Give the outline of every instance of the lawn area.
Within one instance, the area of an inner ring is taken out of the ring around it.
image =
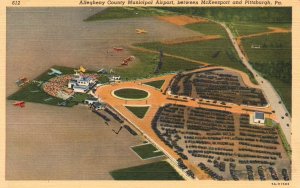
[[[218,35],[222,36],[226,38],[227,37],[227,33],[226,32],[223,28],[223,27],[218,24],[211,22],[207,22],[209,23],[201,23],[189,24],[184,27],[186,27],[190,29],[201,33],[207,35]]]
[[[157,76],[154,72],[157,65],[159,61],[159,54],[157,54],[147,53],[135,50],[130,51],[138,60],[139,61],[134,62],[131,66],[127,67],[116,68],[115,70],[116,74],[121,76],[123,80],[132,80],[136,79],[147,78]],[[163,65],[161,69],[160,70],[160,74],[187,70],[199,68],[199,64],[186,61],[175,58],[165,56],[164,58],[163,56]]]
[[[288,22],[291,23],[292,17],[292,8],[290,7],[245,7],[215,7],[162,7],[161,9],[172,11],[176,13],[181,14],[191,15],[204,17],[224,22],[235,22],[268,23],[284,23]]]
[[[166,53],[180,56],[185,57],[196,60],[202,61],[210,64],[227,66],[239,69],[242,69],[243,67],[238,58],[231,44],[228,40],[224,39],[220,39],[218,40],[206,41],[186,43],[180,44],[171,45],[163,44],[159,42],[155,42],[138,44],[136,45],[147,49],[156,50],[163,49],[163,52]]]
[[[143,83],[143,84],[151,86],[158,89],[162,89],[161,88],[163,85],[165,81],[166,80],[157,80],[155,81],[147,82]]]
[[[292,152],[292,151],[291,147],[288,143],[281,127],[279,124],[276,124],[275,126],[277,130],[283,145],[285,150],[286,150],[287,153],[290,158],[291,158]]]
[[[243,46],[250,61],[254,68],[260,72],[264,77],[270,81],[281,97],[287,109],[291,114],[291,90],[292,74],[291,76],[292,68],[292,64],[291,59],[292,55],[291,48],[291,33],[287,34],[275,34],[246,39],[243,39],[242,42]],[[251,46],[252,44],[261,45],[261,49],[252,49]]]
[[[180,56],[185,57],[196,60],[202,61],[213,65],[217,65],[221,66],[230,67],[247,73],[253,83],[257,85],[257,83],[254,77],[245,67],[241,62],[236,53],[233,47],[226,37],[222,39],[208,41],[194,42],[182,44],[168,45],[156,42],[137,44],[136,45],[144,48],[154,50],[163,49],[164,53],[166,53]],[[185,68],[190,67],[186,65]]]
[[[242,44],[251,62],[266,63],[266,62],[279,61],[283,61],[290,60],[291,58],[291,33],[288,33],[284,34],[274,34],[261,36],[257,37],[242,39]],[[251,48],[252,43],[253,44],[262,46],[258,49]]]
[[[148,111],[149,107],[150,106],[124,106],[136,116],[141,119],[144,118],[144,117]]]
[[[83,103],[85,99],[91,98],[91,95],[84,93],[75,93],[73,96],[72,101],[79,103]]]
[[[121,89],[114,91],[114,94],[119,97],[121,98],[128,99],[143,99],[147,97],[148,97],[148,92],[138,89],[126,88],[125,89]]]
[[[117,170],[110,172],[110,173],[115,180],[184,180],[175,170],[168,162],[164,161],[158,161],[160,162],[156,162],[148,164],[132,167],[124,169]]]
[[[292,151],[291,147],[288,143],[282,129],[280,125],[271,119],[267,118],[265,120],[265,125],[269,127],[275,127],[277,129],[278,133],[279,136],[283,144],[284,148],[286,151],[289,157],[291,158]]]
[[[131,147],[132,150],[136,153],[143,159],[147,159],[155,157],[162,156],[164,155],[163,152],[162,152],[156,148],[150,143],[146,144],[145,144]]]
[[[15,93],[9,96],[8,99],[9,100],[13,100],[29,102],[41,103],[43,104],[59,106],[57,105],[65,101],[62,99],[51,96],[44,92],[42,88],[35,83],[30,83],[23,87]],[[72,101],[67,101],[66,105],[67,107],[71,107],[77,104],[76,102]]]
[[[45,92],[43,91],[42,86],[37,83],[29,82],[31,83],[27,84],[19,89],[18,91],[11,95],[6,99],[11,100],[15,100],[29,102],[41,103],[44,104],[53,105],[57,106],[60,103],[64,102],[64,100],[59,98],[54,97],[49,95]],[[45,82],[54,77],[54,75],[51,76],[47,74],[51,70],[47,70],[36,78],[35,80]],[[74,73],[74,69],[72,68],[63,67],[57,66],[52,67],[59,70],[64,74],[67,74]],[[77,104],[77,102],[69,100],[65,102],[67,107],[71,107]]]
[[[291,29],[291,24],[289,23],[226,23],[233,32],[234,30],[238,37],[239,36],[247,35],[252,34],[265,32],[272,31],[267,27],[275,27],[287,29]]]
[[[144,17],[157,16],[170,15],[174,15],[175,13],[167,11],[168,10],[163,10],[155,8],[145,7],[109,7],[102,11],[85,19],[85,21],[105,20],[110,19],[114,19],[131,18]]]

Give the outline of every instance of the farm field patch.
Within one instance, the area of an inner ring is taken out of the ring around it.
[[[110,173],[115,180],[183,180],[183,178],[175,171],[171,165],[164,161],[160,161],[160,162],[151,163],[149,164],[122,169],[110,172]]]
[[[131,148],[137,155],[144,160],[157,157],[161,157],[164,156],[163,152],[162,152],[156,148],[150,143],[146,144],[144,144],[136,146],[132,146]]]

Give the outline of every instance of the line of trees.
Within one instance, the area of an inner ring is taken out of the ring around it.
[[[280,23],[291,23],[292,19],[292,9],[289,7],[282,7],[278,8],[273,7],[265,8],[256,7],[252,8],[231,8],[225,7],[227,8],[221,7],[223,8],[217,7],[189,7],[185,8],[185,7],[176,8],[172,7],[162,8],[177,13],[186,14],[204,17],[215,19],[220,21],[233,22],[244,22],[267,23],[273,23],[271,22]]]
[[[257,70],[259,70],[267,76],[276,78],[286,83],[291,84],[292,78],[292,65],[291,60],[287,60],[283,61],[282,60],[280,61],[265,62],[263,63],[251,62]]]

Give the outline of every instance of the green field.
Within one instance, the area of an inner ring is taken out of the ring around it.
[[[150,106],[124,106],[136,116],[141,119],[144,118],[144,117],[148,111],[149,107]]]
[[[236,54],[233,48],[228,40],[224,39],[220,39],[218,40],[206,41],[186,43],[170,45],[163,44],[159,42],[145,43],[141,44],[137,44],[137,45],[148,49],[155,50],[163,49],[163,52],[166,53],[181,56],[215,65],[221,65],[241,69],[243,68],[242,64],[240,63]]]
[[[229,67],[240,70],[247,73],[253,83],[257,83],[253,76],[244,66],[239,59],[231,43],[227,39],[223,38],[223,39],[208,41],[195,42],[180,44],[172,45],[168,45],[157,42],[137,44],[136,45],[144,48],[154,50],[163,49],[164,53],[166,53],[180,56],[185,57],[196,60],[201,61],[214,65]]]
[[[266,8],[258,7],[238,7],[240,8],[234,7],[175,7],[165,7],[160,9],[171,11],[178,14],[183,14],[204,17],[224,22],[231,22],[238,23],[236,22],[269,23],[291,23],[292,17],[292,7],[264,7]]]
[[[291,56],[292,58],[291,45],[291,33],[287,34],[276,34],[268,35],[252,38],[242,40],[242,43],[252,65],[267,79],[271,82],[274,87],[278,92],[290,113],[291,111],[291,90],[292,74],[291,76],[292,69]],[[251,46],[252,44],[261,45],[261,49],[252,49]]]
[[[155,81],[147,82],[143,83],[143,84],[151,86],[158,89],[162,89],[161,88],[163,85],[165,81],[166,80],[157,80]]]
[[[138,89],[124,88],[126,89],[121,89],[114,91],[114,94],[118,97],[126,99],[143,99],[147,97],[148,97],[148,92]]]
[[[160,161],[148,164],[133,167],[117,170],[110,172],[111,176],[116,180],[184,180],[167,161]]]
[[[156,8],[144,7],[109,7],[102,11],[85,19],[85,21],[105,20],[110,19],[115,19],[132,18],[143,17],[158,16],[169,15],[173,15],[174,13]]]
[[[147,159],[160,156],[164,156],[163,152],[162,152],[156,148],[150,143],[146,144],[145,144],[131,147],[132,150],[136,153],[143,159]]]
[[[23,87],[15,93],[9,96],[8,99],[9,100],[13,100],[29,102],[41,103],[44,104],[53,105],[57,106],[60,103],[64,102],[64,100],[59,98],[53,97],[44,92],[42,88],[36,84],[34,83],[30,83]],[[73,101],[68,101],[66,104],[66,106],[70,107],[76,105],[77,103]]]
[[[239,36],[252,34],[265,32],[272,31],[267,27],[275,27],[287,29],[291,29],[291,24],[289,23],[251,23],[228,23],[227,25],[231,28],[229,29],[236,31],[238,35]]]
[[[222,36],[226,38],[227,37],[227,33],[226,32],[221,25],[211,22],[207,22],[209,23],[201,23],[189,24],[185,26],[185,27],[190,29],[201,33],[207,35],[218,35]]]
[[[288,143],[281,127],[279,124],[276,124],[275,126],[277,130],[283,145],[285,150],[286,150],[287,153],[290,158],[291,158],[292,152],[292,150],[290,144],[288,144]],[[281,125],[284,126],[286,125]]]
[[[158,75],[154,73],[154,72],[159,60],[159,56],[160,55],[156,54],[141,52],[136,50],[132,50],[132,54],[137,58],[140,60],[136,61],[132,66],[128,67],[123,67],[115,69],[116,74],[120,75],[121,76],[123,80],[131,80],[144,78],[148,78],[153,77]],[[165,56],[164,58],[163,56],[163,65],[160,71],[160,74],[173,72],[177,71],[181,71],[189,69],[194,69],[199,68],[199,64],[186,61],[175,58]]]
[[[276,122],[271,119],[267,118],[265,120],[265,125],[269,127],[275,127],[277,130],[278,134],[287,153],[290,158],[291,158],[292,151],[291,147],[288,143],[286,138],[280,125]],[[285,126],[284,124],[283,126]]]
[[[22,87],[16,92],[8,97],[8,100],[15,100],[28,102],[32,102],[45,104],[52,105],[56,105],[56,106],[60,103],[64,102],[64,100],[59,98],[54,97],[49,95],[43,91],[42,86],[37,83],[34,83],[30,82],[30,83]],[[54,75],[52,76],[48,75],[49,70],[47,70],[36,78],[35,80],[45,82],[54,77]],[[65,67],[54,66],[53,68],[60,70],[63,74],[67,74],[74,73],[74,69]],[[70,100],[66,101],[66,107],[71,107],[77,104],[77,102],[75,101]]]

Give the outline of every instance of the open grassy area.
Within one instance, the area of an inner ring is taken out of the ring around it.
[[[51,96],[44,92],[41,84],[31,82],[22,87],[16,92],[8,97],[8,100],[15,100],[28,102],[43,103],[41,104],[56,105],[56,106],[60,103],[64,102],[64,100],[62,99]],[[49,70],[47,70],[36,78],[35,80],[45,82],[54,77],[54,75],[50,76],[51,75],[48,75]],[[63,74],[69,74],[74,72],[74,69],[65,67],[54,66],[53,68],[60,70]],[[77,101],[68,100],[67,99],[66,104],[67,107],[71,107],[77,104]]]
[[[151,86],[158,89],[162,89],[161,88],[163,85],[165,81],[166,80],[157,80],[155,81],[147,82],[143,83],[143,84]]]
[[[242,39],[242,44],[251,62],[264,63],[275,61],[283,61],[290,60],[291,58],[291,33],[288,33],[284,34],[275,34],[265,35],[257,37],[249,38]],[[256,45],[260,45],[260,49],[251,48],[252,44]]]
[[[283,144],[284,148],[286,151],[290,159],[291,157],[292,151],[291,147],[288,143],[281,127],[278,123],[275,122],[271,119],[266,118],[265,121],[265,125],[269,127],[275,127],[277,130],[281,140]]]
[[[126,88],[125,89],[121,89],[114,91],[114,94],[119,97],[121,98],[128,99],[143,99],[147,97],[148,96],[148,92],[138,89]]]
[[[144,117],[146,114],[149,108],[149,106],[126,106],[126,108],[139,118],[141,119],[144,118]]]
[[[287,109],[291,112],[291,90],[292,74],[291,76],[292,68],[292,64],[291,59],[292,55],[291,48],[291,34],[290,33],[286,34],[274,34],[257,37],[253,38],[243,39],[242,42],[243,46],[250,61],[254,68],[260,72],[264,77],[270,81],[281,97]],[[261,45],[261,48],[257,49],[250,48],[252,44]]]
[[[131,147],[132,150],[139,155],[142,159],[146,159],[156,157],[165,155],[160,151],[156,148],[150,143],[148,144],[147,144]]]
[[[227,33],[226,32],[221,25],[211,22],[207,22],[209,23],[201,23],[189,24],[184,27],[186,27],[190,29],[201,33],[207,35],[219,35],[225,37],[227,37]]]
[[[239,61],[237,56],[230,42],[226,39],[221,39],[217,40],[205,41],[170,45],[163,44],[159,42],[155,42],[138,44],[137,45],[148,49],[155,50],[163,49],[163,52],[166,53],[180,56],[185,57],[196,60],[202,61],[210,64],[217,65],[221,65],[235,68],[239,69],[243,69],[242,65]]]
[[[275,126],[277,130],[281,140],[283,144],[284,148],[286,151],[289,157],[290,158],[291,158],[292,152],[292,151],[291,147],[288,143],[281,127],[279,124],[276,124]]]
[[[159,161],[161,162],[156,162],[139,166],[132,167],[124,169],[117,170],[110,172],[110,173],[115,180],[183,180],[183,179],[173,168],[170,164],[165,161]]]
[[[218,65],[222,66],[229,67],[240,70],[247,73],[253,83],[257,85],[257,83],[254,77],[246,68],[239,59],[233,47],[230,42],[227,38],[221,38],[223,39],[216,40],[196,42],[187,43],[183,44],[169,45],[163,44],[159,42],[144,43],[135,45],[152,50],[156,50],[163,49],[164,53],[166,53],[180,56],[185,57],[192,59],[202,61],[214,65]],[[187,65],[184,67],[188,67]]]
[[[41,103],[44,104],[53,105],[57,106],[60,102],[61,103],[65,101],[62,99],[51,96],[44,92],[42,88],[35,83],[30,83],[23,87],[15,93],[9,96],[8,99],[9,100],[13,100],[29,102]],[[67,101],[66,106],[70,107],[76,105],[77,103],[73,101]]]
[[[92,97],[91,96],[91,95],[84,93],[75,93],[73,96],[72,101],[79,103],[83,103],[85,99]]]
[[[171,11],[178,14],[182,14],[198,16],[204,17],[224,22],[233,22],[264,23],[284,23],[288,22],[291,23],[292,13],[292,7],[263,7],[265,8],[259,7],[165,7],[160,9],[162,9]]]
[[[227,24],[231,30],[235,31],[238,37],[239,36],[247,35],[252,34],[265,32],[272,31],[267,27],[275,27],[287,29],[291,29],[291,23],[227,23]]]
[[[143,52],[135,50],[130,51],[135,57],[139,59],[139,61],[134,62],[133,66],[127,67],[123,67],[115,69],[116,74],[121,76],[123,80],[131,80],[136,79],[147,78],[152,77],[158,75],[154,73],[154,72],[159,60],[159,54],[155,54]],[[163,65],[159,73],[161,73],[160,74],[173,72],[178,71],[182,71],[190,69],[195,69],[199,67],[200,66],[199,64],[186,61],[175,58],[165,56],[164,58],[163,56]]]
[[[105,20],[110,19],[117,19],[130,18],[143,17],[156,16],[171,15],[176,14],[166,10],[156,9],[158,8],[142,7],[110,7],[98,13],[87,18],[85,21]]]

